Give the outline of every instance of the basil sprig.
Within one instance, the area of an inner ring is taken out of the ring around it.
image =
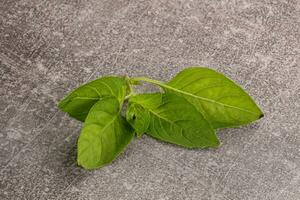
[[[128,145],[135,135],[140,136],[144,133],[157,139],[188,148],[199,148],[218,147],[220,143],[216,135],[216,130],[222,128],[235,127],[248,124],[262,117],[263,113],[251,97],[238,85],[222,74],[210,69],[202,67],[191,67],[183,70],[167,83],[143,77],[130,78],[126,77],[103,77],[80,86],[60,101],[58,107],[72,117],[84,123],[78,142],[78,164],[87,169],[93,169],[101,167],[113,161]],[[157,93],[135,94],[131,86],[143,82],[147,82],[163,88],[162,92]],[[129,101],[126,105],[126,117],[122,116],[121,112],[125,101]]]

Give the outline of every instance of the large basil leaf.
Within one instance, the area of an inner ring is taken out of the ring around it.
[[[192,67],[184,70],[177,74],[171,81],[167,83],[145,78],[135,79],[153,83],[158,85],[165,89],[166,91],[171,92],[184,97],[196,107],[212,125],[215,128],[234,127],[249,123],[263,117],[263,113],[250,96],[239,86],[223,75],[211,69],[199,67]]]
[[[94,104],[100,99],[106,96],[113,96],[118,99],[121,104],[127,92],[127,83],[124,77],[103,77],[83,85],[73,91],[65,98],[58,104],[59,108],[65,112],[66,112],[72,117],[76,118],[77,120],[84,121],[89,111]]]
[[[86,169],[91,169],[98,168],[104,165],[109,163],[113,160],[120,154],[133,138],[134,134],[133,130],[123,117],[120,114],[120,105],[118,100],[114,97],[105,97],[99,100],[90,110],[85,122],[78,141],[78,164],[82,166]]]
[[[138,105],[147,111],[145,111],[127,115],[132,118],[127,119],[135,128],[135,124],[141,124],[145,123],[142,127],[148,127],[147,134],[164,141],[190,148],[201,147],[201,148],[208,147],[216,147],[219,145],[219,141],[215,134],[214,130],[199,111],[195,109],[195,107],[182,97],[169,93],[162,94],[160,93],[155,93],[153,94],[143,94],[135,96],[130,99],[128,111],[132,113],[131,107]],[[142,116],[135,118],[132,116],[138,116],[142,113],[142,115],[150,114],[150,120],[149,125],[147,120],[143,120]]]

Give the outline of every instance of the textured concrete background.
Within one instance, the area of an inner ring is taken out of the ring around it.
[[[57,1],[37,0],[0,0],[0,186],[0,199],[29,199],[69,199],[134,200],[146,199],[157,200],[220,200],[300,200],[300,195],[300,10],[300,0],[239,0],[171,0],[167,1],[78,0],[61,0]],[[145,136],[133,142],[122,156],[110,165],[99,170],[88,172],[76,166],[76,141],[82,124],[59,112],[56,106],[57,101],[70,91],[82,83],[100,76],[110,74],[127,74],[132,77],[144,75],[163,80],[167,80],[180,70],[191,65],[204,65],[224,73],[243,86],[254,98],[263,109],[265,117],[258,122],[246,127],[218,131],[223,144],[221,148],[214,150],[188,150],[160,142]]]

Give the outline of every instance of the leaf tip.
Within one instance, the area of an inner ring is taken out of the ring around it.
[[[264,116],[264,114],[262,112],[259,117],[259,119],[263,118]]]
[[[65,108],[66,104],[68,104],[70,100],[66,98],[63,99],[59,101],[58,100],[57,107],[63,111],[64,111],[64,106]]]
[[[211,146],[214,148],[218,148],[222,145],[219,139]]]

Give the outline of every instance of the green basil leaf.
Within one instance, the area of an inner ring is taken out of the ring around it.
[[[63,111],[68,113],[72,117],[76,119],[81,121],[85,121],[86,116],[93,105],[100,99],[106,96],[113,96],[117,98],[121,104],[125,96],[128,89],[128,85],[124,77],[103,77],[83,85],[73,91],[58,104],[59,108]]]
[[[222,74],[208,68],[196,67],[192,67],[184,70],[177,74],[170,82],[166,83],[146,78],[135,78],[136,81],[140,80],[152,83],[160,86],[165,89],[165,91],[171,92],[184,97],[198,109],[212,125],[215,128],[233,127],[247,124],[263,117],[263,113],[253,100],[242,88]]]
[[[101,167],[106,164],[110,163],[112,161],[122,152],[132,139],[134,135],[134,131],[126,121],[120,114],[120,104],[118,100],[114,97],[105,97],[94,104],[89,113],[87,117],[80,135],[78,142],[78,164],[82,166],[86,169],[93,169]]]
[[[141,105],[134,103],[130,103],[128,106],[126,113],[126,118],[129,123],[134,128],[137,135],[137,136],[141,136],[142,134],[146,132],[150,124],[150,115],[149,111],[144,109]]]
[[[176,90],[171,89],[171,90],[184,96],[205,114],[206,112],[207,119],[210,121],[214,128],[219,128],[237,126],[247,124],[260,118],[264,115],[260,109],[252,99],[242,88],[222,74],[208,68],[192,67],[182,71],[171,80],[167,85]]]
[[[129,107],[139,105],[147,111],[150,115],[150,121],[147,134],[161,140],[186,147],[193,148],[215,147],[219,146],[219,141],[213,129],[203,116],[195,107],[182,97],[169,93],[161,94],[163,93],[155,93],[153,94],[142,94],[132,97],[129,101]],[[141,124],[146,121],[138,122],[141,118],[130,119],[137,123]],[[140,113],[135,113],[136,117]],[[146,127],[147,123],[143,126]]]

